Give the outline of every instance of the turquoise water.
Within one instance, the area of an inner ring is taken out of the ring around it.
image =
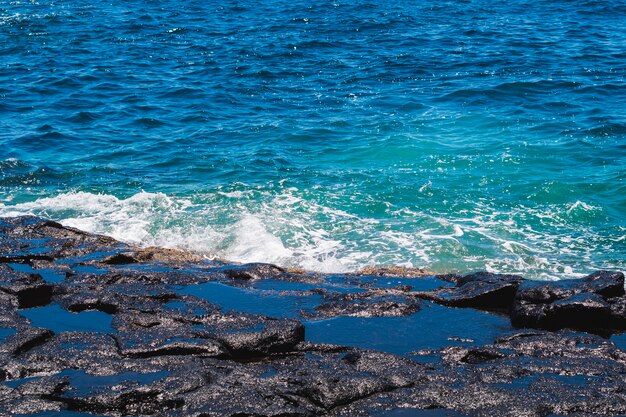
[[[486,270],[521,273],[528,277],[549,279],[579,276],[599,268],[626,270],[626,1],[398,1],[392,2],[342,1],[166,1],[85,2],[5,2],[0,5],[0,216],[36,214],[136,244],[180,247],[236,261],[263,261],[321,271],[350,271],[374,264],[425,267],[437,272]]]

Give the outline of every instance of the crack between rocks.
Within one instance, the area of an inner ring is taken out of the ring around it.
[[[54,334],[51,330],[45,329],[48,331],[43,333],[24,343],[20,346],[14,351],[14,355],[17,356],[26,352],[38,346],[42,345],[48,341]]]

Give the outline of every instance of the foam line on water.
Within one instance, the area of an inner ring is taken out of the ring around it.
[[[357,270],[367,266],[391,266],[426,267],[438,272],[465,272],[482,269],[494,272],[519,273],[531,278],[550,279],[577,277],[599,268],[620,269],[620,257],[615,261],[594,258],[599,251],[616,250],[622,245],[624,231],[608,239],[599,231],[578,221],[577,217],[601,209],[582,202],[561,206],[530,208],[521,206],[502,211],[486,203],[477,203],[472,209],[446,215],[389,207],[383,219],[358,215],[320,202],[307,193],[292,187],[274,190],[249,188],[231,191],[219,190],[187,197],[171,196],[161,193],[140,192],[126,199],[106,194],[71,192],[18,204],[0,203],[0,216],[36,215],[58,220],[63,224],[91,232],[105,234],[130,244],[181,248],[199,253],[211,258],[217,257],[239,262],[265,262],[323,272],[344,272]],[[540,233],[533,224],[541,225]]]

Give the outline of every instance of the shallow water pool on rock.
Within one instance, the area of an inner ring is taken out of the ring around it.
[[[11,328],[0,328],[0,342],[4,342],[6,338],[16,333],[16,330]]]
[[[457,412],[452,410],[434,409],[425,409],[403,408],[389,411],[382,411],[379,413],[373,412],[371,417],[466,417],[466,415]]]
[[[90,375],[81,370],[65,370],[56,376],[62,377],[65,376],[69,377],[69,383],[72,388],[69,392],[71,397],[78,397],[96,395],[102,390],[108,388],[112,388],[115,392],[115,387],[121,383],[126,383],[140,385],[147,385],[167,377],[170,373],[166,371],[143,373],[129,371],[120,374],[106,375]]]
[[[372,318],[354,317],[336,317],[326,320],[310,321],[305,323],[306,332],[305,336],[308,341],[350,346],[383,351],[401,355],[409,355],[414,351],[446,346],[458,345],[460,340],[466,342],[462,344],[481,344],[492,343],[496,337],[513,330],[507,317],[470,309],[460,309],[448,308],[428,303],[421,311],[407,317],[376,317]]]
[[[65,273],[61,272],[57,270],[47,269],[34,269],[28,264],[15,263],[11,263],[7,265],[9,265],[14,271],[18,272],[39,274],[43,279],[45,281],[49,283],[57,283],[62,282],[65,278]]]
[[[97,311],[85,311],[78,313],[72,313],[61,308],[60,306],[52,304],[47,306],[29,309],[20,311],[19,313],[29,319],[34,327],[46,328],[51,330],[56,333],[67,331],[100,332],[104,332],[109,333],[114,331],[111,325],[112,317],[108,314]]]
[[[626,350],[626,333],[620,333],[622,334],[617,334],[612,336],[611,339],[615,344],[618,347],[623,350]]]
[[[21,416],[25,416],[27,415],[31,417],[105,417],[107,416],[97,414],[77,412],[66,410],[62,410],[58,411],[48,411],[40,413],[32,414],[16,414]]]
[[[209,282],[202,284],[190,286],[180,290],[180,294],[196,296],[218,305],[223,309],[275,317],[293,318],[299,316],[302,310],[313,310],[321,301],[321,297],[315,294],[303,296],[299,295],[281,295],[275,286],[273,290],[258,290],[253,288],[237,287],[215,282]],[[287,282],[286,288],[293,289],[294,287]]]

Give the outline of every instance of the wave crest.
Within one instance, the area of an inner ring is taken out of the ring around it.
[[[618,252],[623,251],[622,231],[613,236],[586,223],[589,215],[602,209],[580,201],[568,205],[540,207],[513,207],[504,212],[480,202],[472,209],[446,213],[429,213],[389,207],[382,218],[362,216],[335,207],[332,199],[291,188],[275,191],[251,188],[239,183],[238,187],[189,197],[168,196],[162,193],[141,192],[124,199],[112,195],[83,192],[71,192],[18,204],[0,204],[0,216],[38,215],[59,221],[63,224],[91,232],[108,235],[130,244],[184,249],[213,258],[221,258],[239,262],[264,262],[322,272],[348,272],[371,266],[391,266],[424,267],[437,272],[466,271],[483,269],[493,272],[520,273],[530,278],[551,279],[580,276],[594,269],[619,269],[625,267]],[[607,259],[595,257],[609,250],[616,252]]]

